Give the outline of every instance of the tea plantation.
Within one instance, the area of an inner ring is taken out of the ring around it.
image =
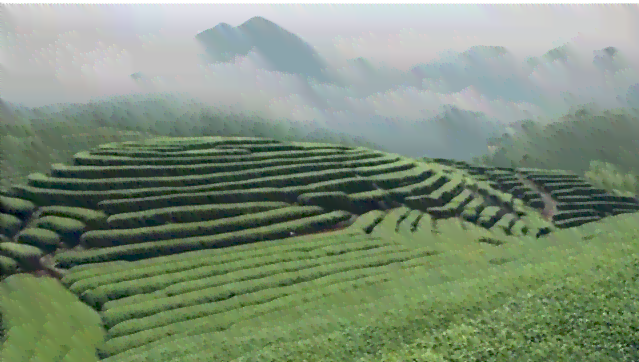
[[[508,298],[543,287],[548,281],[579,278],[603,263],[634,261],[638,203],[635,196],[606,192],[573,173],[550,170],[481,167],[442,159],[413,159],[363,148],[311,143],[282,142],[260,138],[201,137],[197,138],[158,138],[143,142],[110,143],[75,155],[73,165],[52,164],[49,174],[31,173],[27,185],[15,185],[1,193],[0,261],[3,334],[2,361],[102,361],[106,362],[163,361],[383,361],[515,360],[515,354],[463,355],[459,351],[476,348],[466,343],[456,351],[424,342],[425,330],[446,332],[464,320],[476,320],[480,314],[502,307]],[[476,344],[489,343],[485,334]]]

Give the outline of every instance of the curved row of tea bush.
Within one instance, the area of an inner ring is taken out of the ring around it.
[[[561,203],[551,225],[541,220],[525,206],[538,209],[544,205],[537,192],[526,188],[517,178],[527,171],[502,168],[472,167],[464,163],[434,160],[427,164],[366,149],[312,144],[282,144],[276,141],[256,138],[207,138],[159,139],[143,144],[132,142],[106,144],[94,150],[76,155],[75,166],[53,165],[51,175],[31,174],[28,186],[15,185],[11,191],[11,203],[25,202],[46,208],[73,209],[75,213],[56,216],[41,214],[20,237],[24,244],[50,249],[63,238],[71,248],[81,242],[83,247],[114,247],[109,250],[68,251],[56,259],[65,267],[86,262],[102,262],[126,258],[130,260],[201,248],[222,246],[235,234],[206,240],[191,239],[213,234],[237,232],[248,226],[265,227],[268,223],[290,221],[305,215],[286,214],[295,209],[294,204],[319,206],[326,212],[347,212],[336,218],[326,217],[335,225],[347,218],[398,203],[429,214],[435,219],[459,217],[488,229],[502,231],[509,235],[546,235],[554,226],[567,227],[599,219],[602,213],[614,214],[638,210],[637,203],[627,198],[605,194],[572,175],[552,176],[558,181],[572,180],[576,182],[546,182],[543,186],[550,187]],[[8,212],[2,214],[10,238],[21,228],[25,215]],[[285,234],[281,227],[272,232],[258,230],[256,235],[247,234],[245,241],[278,238]],[[295,229],[288,225],[289,234],[302,233],[319,221],[306,220]],[[25,251],[6,251],[14,257],[20,254],[41,256],[38,252],[27,247]],[[537,182],[548,178],[531,172],[526,177]],[[279,219],[269,219],[269,212],[284,212]],[[217,152],[226,152],[236,150],[226,156],[208,157]],[[16,267],[8,260],[3,260],[8,272]],[[265,216],[249,216],[267,211]],[[196,164],[185,165],[187,160]]]
[[[594,186],[586,179],[572,173],[558,170],[547,170],[518,168],[514,169],[499,167],[473,166],[463,162],[450,162],[450,164],[466,170],[475,177],[483,177],[491,182],[497,188],[523,200],[530,206],[537,209],[543,209],[544,202],[540,193],[526,185],[525,180],[531,181],[549,194],[557,203],[557,210],[552,219],[554,225],[559,228],[566,228],[578,226],[586,223],[598,220],[606,216],[635,212],[639,210],[639,203],[636,196],[615,194],[608,190]]]
[[[52,165],[50,174],[31,174],[27,185],[16,185],[2,194],[3,241],[0,247],[3,274],[39,269],[44,263],[65,276],[60,281],[79,299],[99,311],[108,336],[100,355],[127,358],[153,345],[163,345],[176,338],[224,330],[265,314],[287,309],[286,300],[303,305],[310,295],[321,296],[352,292],[365,285],[387,282],[397,270],[449,263],[452,256],[469,249],[496,255],[479,264],[489,267],[505,262],[496,256],[508,248],[518,248],[522,241],[529,243],[560,228],[570,228],[611,215],[639,210],[637,202],[601,191],[570,174],[550,174],[535,170],[479,167],[442,160],[416,160],[362,148],[302,143],[287,143],[255,138],[204,137],[200,138],[162,138],[141,142],[112,143],[75,155],[74,165]],[[543,188],[556,199],[559,212],[549,221],[539,217],[539,210],[545,206],[537,187]],[[589,196],[593,211],[575,196]]]

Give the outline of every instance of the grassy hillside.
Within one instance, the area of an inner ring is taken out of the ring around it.
[[[50,164],[71,162],[74,154],[108,142],[137,141],[159,136],[240,136],[273,138],[282,141],[326,142],[350,146],[363,146],[375,149],[384,149],[360,137],[353,137],[322,128],[312,124],[282,120],[268,120],[254,114],[231,113],[179,94],[148,94],[134,96],[109,98],[85,104],[66,104],[31,108],[0,101],[0,142],[2,154],[0,161],[0,186],[7,187],[16,183],[25,183],[29,172],[47,172]]]
[[[27,350],[42,360],[86,361],[87,356],[107,362],[144,361],[437,361],[588,360],[635,360],[637,314],[618,314],[636,307],[636,289],[624,282],[635,277],[639,202],[632,196],[609,192],[572,172],[526,168],[482,167],[441,159],[413,159],[368,148],[334,144],[286,141],[260,137],[146,137],[142,140],[104,143],[75,154],[69,164],[53,163],[46,172],[30,173],[25,184],[14,184],[0,199],[2,223],[1,264],[5,288],[0,292],[5,334],[1,352],[8,356],[18,346],[38,346]],[[59,290],[37,294],[48,303],[31,303],[27,310],[15,310],[11,289],[35,296],[33,279],[46,275],[60,279]],[[87,343],[78,351],[78,336],[72,332],[58,333],[56,323],[71,311],[71,296],[99,314],[99,322],[88,313],[73,321]],[[63,344],[68,349],[46,349],[47,343]],[[37,315],[43,318],[25,318],[20,315]]]

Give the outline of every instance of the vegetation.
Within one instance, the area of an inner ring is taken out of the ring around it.
[[[3,321],[2,358],[9,360],[134,362],[139,361],[552,361],[637,361],[637,264],[639,208],[629,162],[618,167],[594,161],[586,175],[570,170],[481,165],[443,159],[414,159],[347,142],[322,143],[257,135],[164,135],[151,126],[129,139],[114,132],[105,140],[86,141],[87,148],[43,168],[33,167],[21,182],[1,191],[0,212],[2,219],[0,305]]]
[[[0,285],[0,305],[3,318],[3,327],[6,332],[0,353],[0,360],[5,361],[26,361],[30,360],[53,361],[98,361],[95,352],[96,347],[104,343],[105,334],[100,325],[100,315],[81,302],[72,294],[52,278],[35,278],[27,274],[18,274],[6,278]]]
[[[596,161],[592,161],[589,169],[585,174],[586,178],[595,185],[610,190],[615,190],[623,194],[639,194],[639,177],[635,172],[625,173],[620,170],[618,166],[606,162]]]
[[[365,147],[384,150],[379,146],[360,138],[334,132],[311,123],[303,123],[284,120],[276,121],[266,119],[254,114],[233,113],[199,102],[184,95],[163,93],[109,98],[84,104],[67,104],[30,108],[15,104],[3,102],[0,134],[3,153],[0,168],[2,186],[8,187],[12,184],[25,183],[27,175],[33,172],[47,172],[50,164],[69,162],[76,153],[113,141],[138,141],[158,136],[175,136],[179,137],[197,135],[262,137],[285,141],[321,142]]]
[[[573,172],[582,176],[590,169],[592,160],[614,165],[623,174],[639,175],[639,144],[636,137],[639,132],[639,109],[635,108],[597,111],[583,107],[554,121],[543,124],[531,121],[521,121],[517,127],[521,131],[514,133],[506,133],[492,138],[490,142],[497,148],[493,153],[475,158],[474,162],[500,167],[530,167],[548,169],[560,169]]]

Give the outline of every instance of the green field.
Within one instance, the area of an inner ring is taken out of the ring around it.
[[[0,260],[2,272],[0,299],[3,327],[2,361],[365,361],[639,361],[637,270],[639,203],[634,197],[605,189],[572,172],[526,168],[499,168],[438,159],[415,159],[362,147],[245,137],[161,137],[101,144],[75,154],[69,164],[55,163],[2,191]],[[540,216],[547,204],[540,190],[545,189],[556,209],[550,220]],[[59,282],[51,278],[37,278],[31,274],[45,268],[62,276]]]

